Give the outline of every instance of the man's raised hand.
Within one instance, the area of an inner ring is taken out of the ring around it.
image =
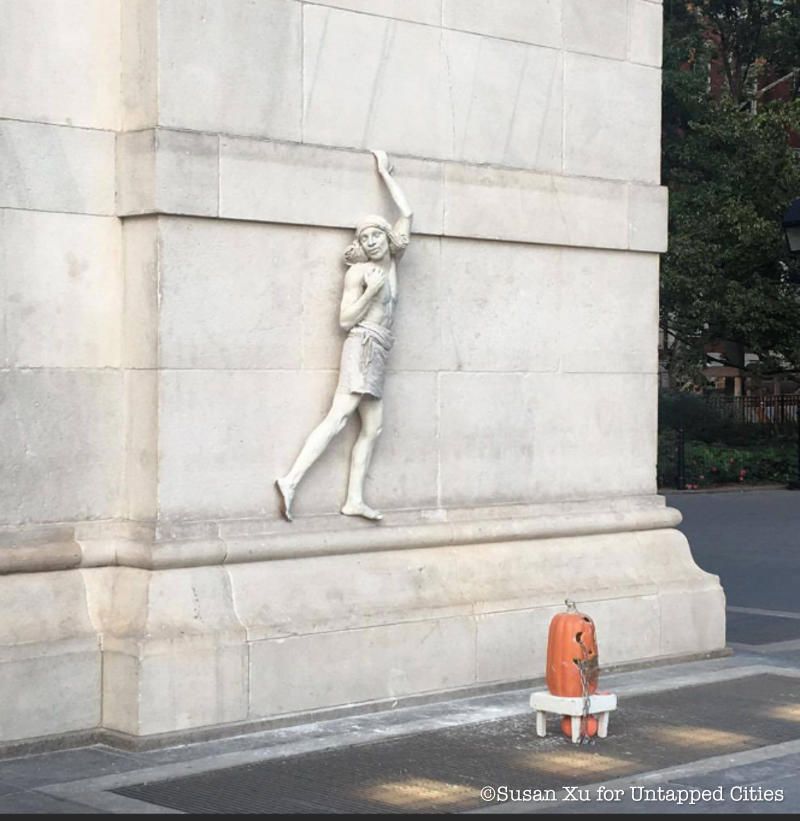
[[[371,152],[375,157],[378,169],[381,174],[391,174],[393,167],[386,153],[381,150],[372,150]]]

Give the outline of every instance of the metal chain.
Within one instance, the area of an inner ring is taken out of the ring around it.
[[[588,648],[584,644],[582,638],[577,639],[583,655],[583,659],[577,664],[581,681],[583,702],[580,728],[579,745],[589,741],[588,724],[588,720],[591,703],[590,702],[590,684],[589,675],[587,671],[592,665]]]
[[[579,744],[589,743],[588,724],[588,718],[591,705],[590,698],[590,675],[587,671],[592,667],[597,665],[597,660],[592,660],[588,649],[583,642],[582,637],[578,637],[577,640],[582,652],[583,658],[577,664],[581,681],[583,702],[580,727]],[[576,603],[569,599],[565,599],[565,603],[568,612],[576,612],[577,608]]]

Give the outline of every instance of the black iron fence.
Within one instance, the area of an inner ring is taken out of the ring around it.
[[[660,396],[659,427],[658,486],[694,489],[734,483],[760,484],[776,482],[796,486],[800,483],[800,395],[740,396],[682,394],[668,393]]]
[[[796,394],[758,396],[731,396],[711,394],[704,399],[722,418],[741,424],[768,425],[777,425],[781,426],[796,423],[800,412],[800,395]]]

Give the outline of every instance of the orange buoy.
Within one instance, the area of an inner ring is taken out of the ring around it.
[[[567,612],[556,614],[551,621],[549,628],[546,671],[546,684],[551,694],[562,697],[582,697],[586,698],[597,690],[599,673],[597,644],[595,626],[591,618],[585,614],[577,611],[573,602],[567,601]]]
[[[590,715],[585,718],[579,717],[575,719],[581,722],[581,736],[586,737],[592,737],[597,734],[598,722],[595,716]],[[561,729],[563,734],[571,739],[571,722],[572,720],[570,716],[563,716],[561,722]]]

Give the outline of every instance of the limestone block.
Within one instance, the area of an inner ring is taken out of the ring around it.
[[[314,0],[314,5],[322,5],[397,19],[423,23],[434,26],[439,26],[441,22],[441,9],[443,0]]]
[[[362,148],[378,146],[390,152],[439,159],[450,155],[452,141],[450,108],[447,102],[447,73],[445,56],[440,43],[441,33],[437,28],[306,4],[304,11],[304,39],[303,94],[304,104],[303,139],[307,142]]]
[[[668,220],[668,188],[662,187],[631,185],[629,190],[630,236],[629,244],[632,250],[654,251],[662,253],[667,250],[668,240],[667,236]]]
[[[453,119],[454,158],[465,161],[533,168],[560,172],[562,163],[562,129],[563,77],[562,55],[559,51],[458,32],[445,31],[443,41],[447,62],[449,93]]]
[[[725,596],[723,589],[718,585],[709,584],[706,590],[692,590],[687,584],[687,589],[666,592],[660,597],[661,631],[660,653],[664,656],[713,651],[724,647],[726,631]]]
[[[159,129],[155,131],[156,184],[155,201],[157,210],[182,214],[188,213],[205,216],[216,216],[218,212],[219,168],[219,138],[215,135],[205,135]]]
[[[139,662],[135,656],[105,648],[103,655],[103,662],[105,674],[103,678],[102,727],[134,735],[138,734],[140,725],[139,718],[140,709]]]
[[[121,595],[121,590],[115,587],[115,583],[118,578],[129,571],[113,566],[102,566],[104,567],[81,568],[79,572],[85,586],[86,606],[88,617],[96,633],[101,635],[108,627],[110,614],[112,613],[116,597]]]
[[[383,432],[378,442],[366,483],[367,498],[381,510],[409,508],[430,508],[436,506],[438,485],[436,381],[436,374],[408,371],[388,374],[385,389]],[[340,462],[340,485],[342,494],[345,488],[344,475],[348,466]]]
[[[120,319],[122,311],[122,287],[119,222],[114,218],[3,209],[0,213],[0,267],[3,271],[7,344],[6,356],[10,364],[21,367],[114,367],[120,364]],[[31,241],[36,237],[46,237],[46,241]]]
[[[517,611],[482,614],[476,617],[476,630],[477,682],[509,681],[540,678],[545,675],[547,640],[549,621],[559,609],[542,607]]]
[[[694,561],[689,544],[684,534],[676,529],[670,529],[664,532],[646,530],[637,533],[636,537],[640,550],[653,554],[653,560],[649,563],[648,571],[651,579],[662,588],[676,587],[681,590],[694,589],[716,589],[718,585],[718,577],[700,569]]]
[[[7,658],[12,648],[39,643],[51,644],[53,649],[58,653],[58,642],[67,642],[78,639],[94,639],[94,630],[88,614],[83,579],[78,571],[64,571],[5,575],[0,578],[0,587],[6,618],[0,620],[0,643]]]
[[[228,640],[244,639],[245,632],[235,612],[230,581],[226,570],[219,566],[210,566],[161,571],[149,574],[149,584],[146,603],[147,615],[144,632],[150,638],[165,638],[173,636],[206,635],[211,632]]]
[[[49,645],[34,643],[26,647],[27,657],[0,661],[0,699],[3,706],[0,712],[0,743],[68,732],[93,729],[99,726],[101,713],[101,654],[96,640],[92,649],[67,648],[65,652],[60,652],[60,643]]]
[[[93,130],[0,119],[0,207],[110,215],[115,214],[114,167],[114,132]]]
[[[398,266],[398,295],[393,328],[397,339],[389,361],[389,370],[436,371],[442,366],[441,316],[446,306],[443,302],[443,286],[444,276],[441,245],[441,240],[417,235],[412,237],[412,241]]]
[[[549,623],[555,614],[563,611],[563,603],[555,606],[481,614],[476,618],[478,682],[509,681],[544,677],[546,670],[546,657]],[[564,586],[571,596],[579,596],[579,609],[589,615],[596,624],[601,667],[637,659],[643,659],[659,655],[661,623],[658,595],[627,595],[616,598],[606,598],[592,589],[591,571],[582,578],[574,578],[575,587]],[[595,549],[602,548],[595,538]],[[620,579],[620,588],[625,589],[624,581]]]
[[[335,372],[182,370],[164,372],[161,377],[159,509],[163,518],[255,516],[277,517],[279,513],[273,482],[290,467],[307,435],[326,413],[338,378]],[[338,511],[343,500],[353,425],[335,441],[309,473],[297,497],[297,513]]]
[[[224,137],[220,147],[220,215],[225,217],[307,225],[336,226],[354,226],[359,218],[367,213],[381,213],[394,220],[395,209],[375,172],[374,158],[369,154],[303,145]],[[396,156],[393,160],[396,175],[414,208],[414,232],[437,234],[442,231],[443,193],[442,168],[440,163]]]
[[[536,403],[531,379],[522,373],[442,373],[440,377],[440,434],[441,503],[446,507],[478,504],[522,502],[532,500],[537,484],[536,473],[537,455],[534,444],[535,437]]]
[[[451,164],[445,164],[445,207],[444,230],[445,235],[561,245],[613,248],[627,248],[628,241],[627,190],[621,183],[554,176],[526,171]]]
[[[532,383],[529,389],[536,399],[533,415],[535,430],[532,435],[534,460],[527,470],[533,474],[534,498],[541,501],[563,498],[588,498],[655,493],[656,419],[651,410],[656,401],[657,379],[655,374],[576,373],[555,375],[535,374],[529,377]]]
[[[79,571],[10,574],[0,577],[0,599],[3,603],[4,617],[0,623],[0,740],[4,741],[91,728],[98,726],[100,715],[100,646],[88,615],[84,585]]]
[[[317,633],[332,633],[370,627],[471,615],[475,599],[491,598],[497,572],[493,569],[480,573],[481,555],[473,548],[459,549],[438,548],[387,551],[307,558],[302,561],[275,561],[244,564],[231,563],[228,567],[239,616],[246,629],[250,643],[267,639]],[[226,542],[235,547],[238,539],[227,527]],[[363,523],[359,530],[375,526]]]
[[[37,532],[37,528],[14,528],[4,531],[0,529],[0,574],[54,571],[74,568],[79,566],[83,559],[81,549],[68,530],[60,532],[48,532],[49,527]]]
[[[626,58],[628,29],[627,0],[593,0],[589,4],[582,0],[563,0],[564,47],[569,50],[622,60]],[[613,116],[613,108],[608,113]]]
[[[123,340],[121,357],[124,366],[134,368],[155,368],[158,363],[158,291],[159,269],[158,220],[154,218],[127,219],[122,222],[122,253],[124,277],[124,309],[122,319],[122,332]]]
[[[158,129],[117,135],[117,198],[119,213],[123,215],[159,212],[205,216],[216,216],[218,212],[218,193],[219,185],[218,162],[219,140],[218,136]]]
[[[127,133],[119,133],[116,138],[116,198],[117,210],[120,216],[151,213],[155,211],[156,191],[155,132],[151,129]]]
[[[443,0],[443,25],[450,28],[484,34],[505,39],[558,48],[562,46],[561,0],[500,0],[494,3],[475,2],[471,0]]]
[[[578,54],[567,54],[565,60],[565,172],[570,174],[658,183],[660,175],[660,133],[661,75],[658,69]],[[638,146],[636,151],[629,150],[632,145]]]
[[[656,657],[660,654],[661,624],[659,599],[662,594],[655,593],[619,598],[593,598],[587,591],[586,598],[581,600],[579,609],[591,616],[596,626],[599,654],[601,668],[629,661]],[[656,552],[660,552],[656,544]]]
[[[304,270],[312,280],[338,279],[339,260],[346,245],[336,242],[338,253],[329,257],[320,252],[313,229],[239,222],[165,218],[160,220],[161,253],[160,266],[160,364],[170,368],[297,368],[301,367]],[[307,299],[315,300],[312,291]]]
[[[114,516],[118,509],[122,468],[122,378],[120,373],[109,370],[38,370],[0,372],[0,429],[5,433],[0,440],[0,462],[5,467],[0,473],[0,523],[14,524],[27,522],[67,521]]]
[[[301,5],[289,0],[227,0],[223,3],[198,3],[193,0],[173,0],[159,5],[159,59],[160,67],[158,93],[160,125],[205,131],[265,136],[277,139],[299,140],[301,112]]]
[[[474,626],[469,618],[462,618],[391,625],[368,629],[257,642],[251,645],[250,718],[293,712],[342,704],[355,704],[419,693],[452,689],[473,683],[475,675]]]
[[[307,260],[295,274],[302,282],[303,304],[301,327],[302,338],[301,355],[303,369],[338,371],[343,341],[347,337],[339,323],[339,315],[346,269],[342,253],[352,240],[354,232],[347,230],[325,230],[307,231],[308,241],[306,247]],[[406,289],[401,283],[398,288]],[[406,267],[403,262],[403,275]],[[287,263],[293,266],[297,262]],[[393,348],[392,355],[397,352]]]
[[[141,656],[137,657],[114,651],[104,652],[104,686],[103,725],[109,729],[136,735],[145,735],[242,721],[247,718],[247,647],[217,643],[210,637],[192,636],[186,638],[144,644]]]
[[[152,370],[132,369],[124,372],[125,430],[125,448],[124,452],[125,466],[123,515],[129,519],[151,520],[155,518],[157,510],[158,440],[158,374]]]
[[[7,310],[5,307],[0,313],[0,368],[4,369],[9,367],[10,363],[9,348],[9,344],[6,327],[7,323]],[[0,304],[7,306],[7,287],[4,280],[0,277]],[[2,228],[3,220],[0,214],[0,235],[2,235]],[[3,258],[2,253],[0,250],[0,262]]]
[[[104,650],[116,648],[120,652],[127,650],[133,652],[129,645],[146,634],[148,622],[148,602],[149,588],[152,575],[149,571],[127,567],[102,567],[83,570],[87,591],[87,597],[90,614],[96,625],[102,628],[104,635]]]
[[[561,249],[540,246],[470,240],[444,239],[442,243],[442,293],[441,306],[444,367],[449,370],[484,371],[553,371],[558,370],[564,324],[559,321],[561,266]]]
[[[123,131],[151,128],[158,124],[158,5],[158,0],[125,0],[121,4],[121,118]]]
[[[440,318],[441,305],[440,286],[442,280],[439,239],[416,234],[398,266],[398,297],[393,327],[396,338],[389,360],[389,370],[429,371],[438,369],[441,363]],[[303,332],[303,367],[310,369],[339,369],[342,342],[345,336],[338,323],[345,268],[342,260],[342,251],[354,236],[349,232],[327,232],[317,231],[313,241],[309,241],[309,249],[314,249],[313,264],[303,266],[304,287]]]
[[[565,372],[655,373],[657,368],[658,298],[658,255],[579,249],[564,249],[562,256],[561,311],[557,327],[566,330],[560,337],[561,369]]]
[[[0,84],[4,91],[0,117],[58,123],[104,129],[115,129],[118,124],[120,13],[120,0],[41,0],[37,2],[3,1],[0,5]]]
[[[247,649],[244,643],[244,631],[235,613],[228,575],[221,566],[188,568],[150,573],[126,568],[115,573],[112,595],[107,598],[104,620],[104,725],[114,729],[135,734],[147,734],[243,720],[247,714]]]
[[[656,3],[651,0],[631,0],[630,9],[629,58],[632,62],[640,63],[651,66],[660,67],[662,62],[662,40],[663,12],[660,3]]]

